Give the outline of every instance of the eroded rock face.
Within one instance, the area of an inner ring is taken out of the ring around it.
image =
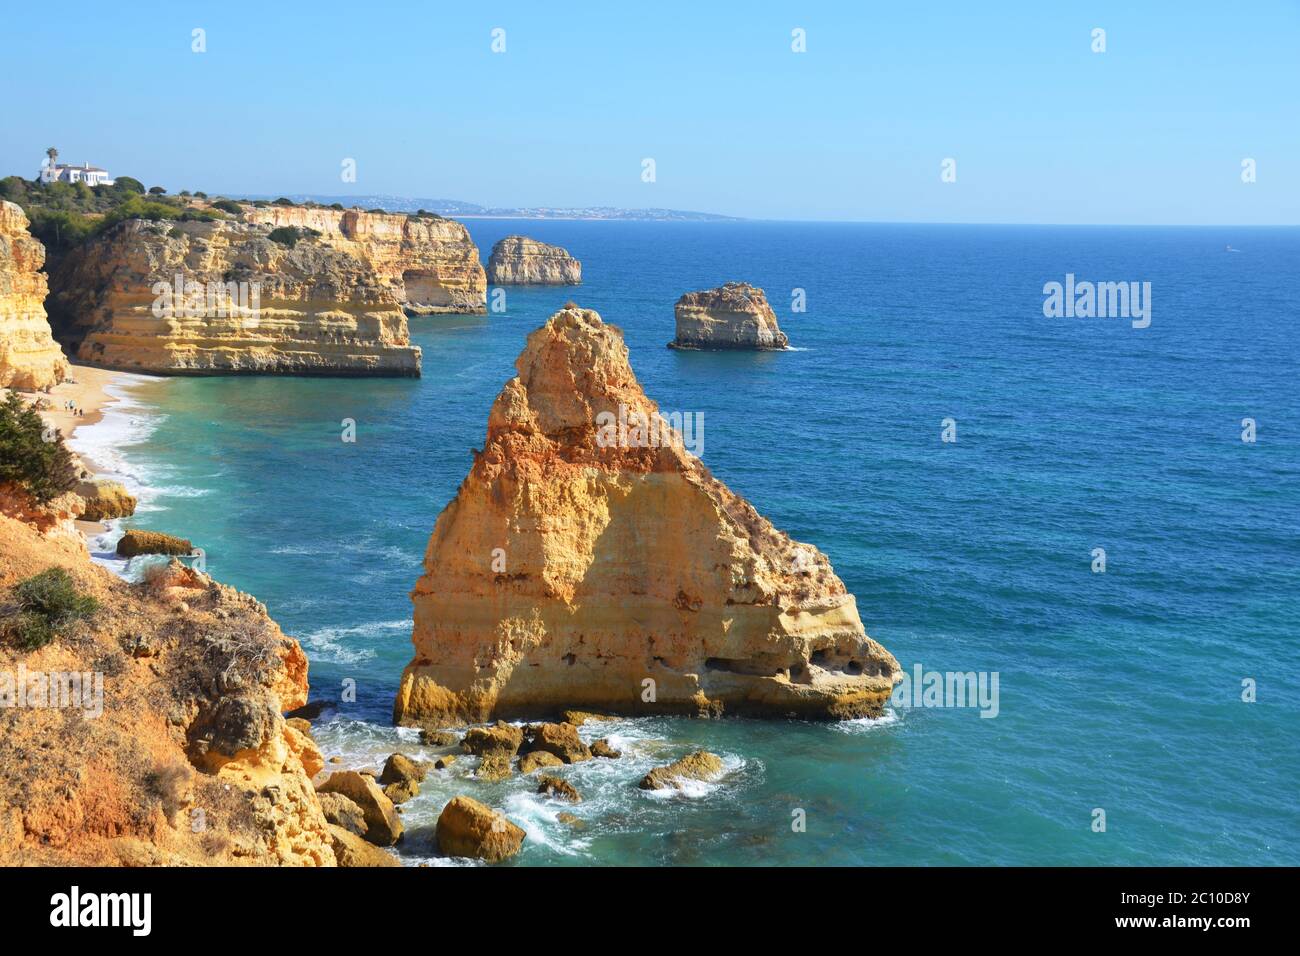
[[[581,263],[562,247],[551,245],[520,235],[504,237],[494,245],[487,268],[488,281],[495,285],[568,285],[581,283]]]
[[[879,714],[901,672],[893,656],[865,635],[854,601],[822,553],[783,534],[706,470],[676,437],[655,447],[601,446],[597,415],[657,415],[632,373],[621,333],[590,310],[561,310],[531,336],[491,411],[486,442],[455,498],[438,518],[414,592],[414,658],[404,673],[394,706],[398,723],[430,724],[549,714],[571,708],[618,714],[733,713],[769,716],[844,717]]]
[[[463,223],[436,216],[421,216],[271,205],[263,207],[245,206],[244,221],[275,227],[292,226],[320,231],[324,242],[369,264],[380,281],[391,288],[397,301],[409,311],[417,313],[486,313],[486,280],[477,249]]]
[[[486,282],[477,251],[463,225],[450,220],[299,207],[246,207],[242,217],[214,222],[170,222],[126,221],[69,253],[52,276],[51,308],[65,337],[78,342],[77,355],[85,361],[109,367],[167,374],[275,373],[308,375],[413,376],[420,374],[421,351],[410,343],[405,310],[416,312],[485,312]],[[299,238],[290,245],[270,239],[274,230],[299,229]]]
[[[24,652],[0,641],[0,676],[18,673],[99,675],[99,690],[68,706],[0,707],[0,865],[335,865],[336,857],[325,818],[281,713],[307,700],[306,655],[295,641],[285,636],[256,600],[190,569],[131,585],[92,563],[81,544],[43,536],[23,522],[0,515],[0,596],[17,582],[54,565],[68,570],[79,592],[94,597],[100,605],[91,617],[38,650]]]
[[[769,304],[763,290],[745,283],[730,282],[719,288],[684,294],[675,305],[676,337],[669,345],[674,348],[709,350],[780,350],[788,347],[788,338],[779,328],[776,316]]]
[[[45,260],[45,247],[30,235],[28,219],[20,207],[8,201],[0,201],[0,386],[28,390],[43,389],[63,381],[68,371],[67,361],[61,348],[53,339],[44,304],[48,289],[46,276],[41,270]]]

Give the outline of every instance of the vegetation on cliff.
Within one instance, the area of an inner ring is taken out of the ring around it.
[[[72,578],[64,568],[52,567],[21,581],[13,587],[10,602],[0,613],[0,633],[20,647],[29,650],[43,646],[51,641],[60,630],[95,613],[99,606],[98,601],[92,596],[79,592]]]
[[[0,199],[6,199],[22,207],[29,219],[31,233],[44,244],[52,260],[125,219],[174,220],[188,221],[224,218],[224,213],[218,210],[191,206],[190,197],[172,197],[150,190],[146,199],[144,187],[132,177],[119,177],[113,185],[88,186],[84,183],[45,183],[16,176],[0,178]]]
[[[14,392],[10,392],[0,407],[0,485],[12,482],[18,485],[40,504],[76,487],[78,476],[72,457],[58,431],[48,431],[38,413]]]

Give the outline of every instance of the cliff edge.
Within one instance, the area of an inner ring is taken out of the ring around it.
[[[8,201],[0,200],[0,386],[30,391],[44,389],[63,381],[67,374],[67,362],[62,350],[53,338],[44,307],[48,288],[46,275],[41,271],[45,260],[45,247],[30,234],[28,219],[20,207]]]

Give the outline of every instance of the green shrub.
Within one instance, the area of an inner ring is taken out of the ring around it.
[[[151,195],[160,196],[166,194],[166,188],[159,186],[153,186],[148,188],[148,193]]]
[[[14,482],[42,504],[76,486],[77,473],[61,435],[53,431],[51,440],[46,441],[46,426],[36,411],[24,403],[17,393],[11,392],[0,406],[0,483]]]
[[[16,584],[12,591],[12,603],[4,623],[7,636],[24,648],[31,649],[42,646],[52,640],[57,631],[92,615],[98,610],[99,604],[93,597],[81,594],[67,571],[62,568],[50,568]]]
[[[315,238],[321,235],[320,231],[315,229],[292,226],[282,226],[272,230],[267,239],[292,249],[300,239],[311,237]]]
[[[242,207],[237,203],[228,199],[220,199],[211,203],[212,208],[234,215],[238,215],[242,214]]]
[[[115,178],[113,189],[125,193],[129,193],[144,194],[146,190],[142,182],[132,177],[126,176],[119,176]]]
[[[295,203],[291,200],[285,197],[280,197],[273,201],[272,205],[285,206],[295,206]]]
[[[342,211],[345,207],[340,203],[337,202],[330,204],[329,208],[332,210]]]

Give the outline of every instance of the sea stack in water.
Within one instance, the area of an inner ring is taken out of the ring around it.
[[[22,209],[14,203],[0,200],[0,386],[29,390],[44,389],[62,381],[67,375],[67,362],[59,345],[54,341],[44,307],[47,290],[47,278],[41,270],[45,259],[45,247],[28,232],[28,220]]]
[[[497,242],[492,249],[487,269],[488,282],[498,285],[575,285],[581,283],[581,263],[563,248],[518,235],[511,235]]]
[[[769,304],[763,290],[745,283],[730,282],[718,288],[684,294],[675,305],[676,338],[668,345],[673,348],[711,350],[780,350],[788,347],[788,338],[779,328],[776,316]]]
[[[414,592],[414,658],[403,674],[395,704],[396,722],[424,726],[543,715],[573,708],[620,714],[737,714],[830,718],[879,715],[900,672],[895,658],[865,634],[854,601],[821,552],[780,532],[684,449],[679,431],[657,426],[655,442],[635,422],[663,418],[635,379],[621,333],[592,311],[570,307],[533,332],[490,413],[486,439],[457,495],[437,520]],[[769,440],[760,421],[750,424],[756,444]]]

